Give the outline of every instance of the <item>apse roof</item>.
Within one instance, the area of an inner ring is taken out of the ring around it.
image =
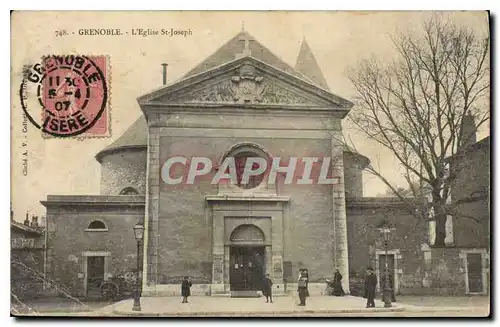
[[[146,121],[143,115],[141,115],[121,136],[109,145],[102,150],[96,155],[96,159],[99,161],[104,154],[108,153],[117,149],[125,148],[138,147],[146,147],[148,134]]]

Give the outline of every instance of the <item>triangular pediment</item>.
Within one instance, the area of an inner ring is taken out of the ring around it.
[[[137,99],[141,105],[148,103],[167,104],[225,103],[231,103],[243,105],[253,104],[270,105],[318,107],[325,108],[331,107],[337,109],[344,108],[348,110],[353,104],[313,84],[282,71],[251,57],[244,57],[194,76],[188,77]]]

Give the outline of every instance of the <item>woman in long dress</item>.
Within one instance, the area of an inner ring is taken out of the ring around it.
[[[299,279],[301,275],[303,275],[307,281],[306,284],[306,288],[305,292],[307,298],[308,297],[310,296],[308,288],[309,280],[309,278],[308,269],[303,268],[299,269]]]
[[[181,284],[181,294],[183,298],[182,303],[188,303],[188,298],[191,294],[190,293],[190,289],[192,285],[191,281],[190,281],[188,276],[185,276]]]
[[[333,295],[336,296],[344,296],[345,294],[342,287],[342,283],[341,282],[343,277],[340,273],[338,269],[335,269],[334,277],[333,282]]]

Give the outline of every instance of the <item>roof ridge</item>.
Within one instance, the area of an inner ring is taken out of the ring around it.
[[[263,44],[247,31],[240,31],[218,48],[212,54],[207,57],[181,77],[178,81],[180,81],[199,74],[237,59],[237,54],[242,53],[236,51],[243,46],[243,42],[239,43],[235,43],[245,40],[240,37],[245,36],[250,37],[249,40],[254,44],[250,44],[250,53],[249,56],[264,62],[276,68],[324,89],[329,90],[325,85],[322,85],[302,72],[301,72],[285,61]],[[251,50],[255,50],[256,47],[260,48],[260,53]]]
[[[196,65],[192,68],[179,79],[180,80],[182,80],[193,75],[196,75],[202,72],[199,72],[195,74],[193,72],[200,66],[207,61],[212,57],[222,48],[227,45],[234,39],[244,31],[240,31],[237,35],[232,37],[225,42],[225,43],[214,51],[208,56],[206,57],[202,60]]]
[[[14,225],[14,226],[27,232],[36,233],[41,234],[44,228],[41,226],[37,228],[30,226],[14,220],[11,221],[11,226]]]

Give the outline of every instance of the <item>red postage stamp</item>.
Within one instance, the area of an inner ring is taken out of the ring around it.
[[[59,137],[80,136],[109,136],[109,91],[107,81],[109,58],[104,55],[95,56],[71,55],[62,56],[58,55],[43,57],[42,63],[34,65],[27,70],[21,89],[21,101],[23,109],[30,120],[46,134]],[[36,93],[37,107],[41,109],[41,115],[36,115],[30,101]],[[42,117],[37,122],[35,117]]]

